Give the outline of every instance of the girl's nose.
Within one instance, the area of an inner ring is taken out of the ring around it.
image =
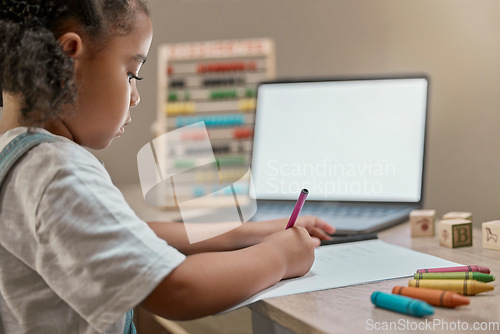
[[[132,108],[138,105],[140,101],[140,95],[137,89],[134,84],[134,86],[130,99],[130,107]]]

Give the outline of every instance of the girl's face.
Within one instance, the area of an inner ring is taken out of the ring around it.
[[[146,58],[152,39],[152,24],[150,18],[145,14],[141,13],[136,18],[135,27],[132,32],[124,36],[118,35],[112,38],[101,51],[89,58],[83,51],[84,56],[75,59],[75,69],[78,94],[75,112],[62,121],[73,137],[74,141],[83,146],[95,149],[100,149],[108,147],[113,139],[123,134],[125,126],[131,121],[130,108],[135,107],[140,100],[135,77],[139,77],[139,71]],[[85,51],[85,43],[82,47]]]

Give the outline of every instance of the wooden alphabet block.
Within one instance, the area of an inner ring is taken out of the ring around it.
[[[434,236],[435,232],[435,222],[436,210],[412,210],[409,215],[410,220],[411,232],[412,237],[425,236]]]
[[[472,246],[472,222],[468,220],[464,219],[446,219],[440,221],[438,225],[438,230],[440,245],[452,248]]]
[[[443,217],[444,220],[449,219],[464,219],[468,220],[472,222],[472,213],[468,212],[447,212]]]
[[[483,248],[498,250],[500,250],[500,220],[494,221],[486,222],[482,224],[482,242]]]

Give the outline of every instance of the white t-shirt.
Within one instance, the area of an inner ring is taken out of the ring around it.
[[[58,137],[60,141],[38,145],[21,158],[8,175],[0,191],[0,333],[16,334],[21,333],[40,334],[71,333],[123,333],[126,312],[138,304],[177,266],[184,260],[185,256],[156,236],[146,223],[139,219],[127,204],[119,190],[113,185],[107,172],[96,158],[88,151],[66,138]],[[0,150],[20,133],[25,132],[27,128],[16,128],[0,136]],[[41,132],[49,133],[42,129],[36,129]]]

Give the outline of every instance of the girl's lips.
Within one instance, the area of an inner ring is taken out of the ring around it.
[[[125,132],[124,127],[131,123],[131,119],[129,118],[122,126],[121,128],[120,126],[119,132],[119,136],[121,136],[124,132],[124,130]]]

